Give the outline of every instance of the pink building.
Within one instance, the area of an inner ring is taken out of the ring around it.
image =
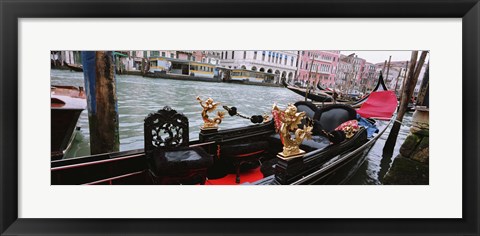
[[[373,89],[377,82],[379,73],[378,72],[375,64],[367,62],[366,61],[362,75],[361,84],[361,88],[360,88],[363,93],[367,93],[365,92],[370,91]]]
[[[338,83],[341,84],[341,89],[350,93],[360,92],[362,85],[362,79],[364,75],[365,67],[366,63],[367,63],[365,59],[361,58],[354,54],[347,55],[349,56],[341,55],[340,58],[339,68],[337,71],[337,75]]]
[[[194,52],[190,51],[176,51],[176,59],[183,60],[191,60],[192,58],[192,53]]]
[[[350,57],[350,61],[353,65],[353,71],[355,74],[355,81],[358,85],[360,83],[362,78],[365,67],[366,60],[362,58],[359,58],[356,54],[354,57]]]
[[[213,51],[209,51],[203,50],[204,51],[197,50],[199,51],[177,51],[176,56],[177,54],[177,59],[184,60],[194,61],[198,62],[214,64],[217,64],[219,57],[219,53],[217,53]]]
[[[325,87],[334,87],[335,81],[335,76],[339,60],[340,51],[323,51],[311,50],[309,51],[299,51],[299,58],[297,66],[297,76],[296,80],[305,85],[308,83],[312,85],[320,84]]]
[[[192,60],[199,62],[212,64],[217,65],[220,59],[220,53],[216,51],[205,50],[203,51],[193,51],[192,56]]]

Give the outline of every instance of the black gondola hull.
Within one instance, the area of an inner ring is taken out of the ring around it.
[[[51,165],[51,185],[102,184],[125,185],[131,184],[136,185],[149,185],[154,183],[150,176],[145,154],[143,149],[113,153],[54,161]],[[363,137],[352,141],[353,144],[346,149],[341,146],[316,152],[309,153],[303,158],[306,164],[302,170],[289,176],[289,180],[281,182],[280,173],[274,175],[264,175],[264,179],[251,183],[256,185],[301,184],[343,184],[353,175],[363,162],[366,156],[376,139],[367,140]],[[224,131],[203,136],[203,141],[190,142],[192,146],[198,146],[215,155],[225,147],[233,143],[252,143],[259,140],[265,140],[273,134],[273,123],[258,125]],[[271,159],[275,161],[278,148],[272,146],[266,153]],[[216,156],[215,160],[221,160],[222,156]]]

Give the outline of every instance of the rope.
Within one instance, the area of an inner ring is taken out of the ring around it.
[[[259,115],[256,115],[249,117],[245,115],[241,114],[237,112],[236,107],[233,107],[223,106],[224,109],[228,111],[230,116],[237,116],[246,119],[250,120],[253,123],[259,123],[263,122],[263,117]]]

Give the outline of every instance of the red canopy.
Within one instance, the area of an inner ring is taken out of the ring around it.
[[[390,119],[395,111],[397,107],[398,102],[395,93],[392,91],[378,91],[376,92],[372,92],[369,96],[367,100],[362,104],[360,109],[357,110],[357,113],[361,115],[362,117],[367,118]]]

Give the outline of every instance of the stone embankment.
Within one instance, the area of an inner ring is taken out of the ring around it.
[[[400,153],[394,160],[392,166],[383,179],[383,184],[388,185],[429,185],[429,140],[428,109],[418,107],[413,117],[411,132],[402,145],[400,149]]]

